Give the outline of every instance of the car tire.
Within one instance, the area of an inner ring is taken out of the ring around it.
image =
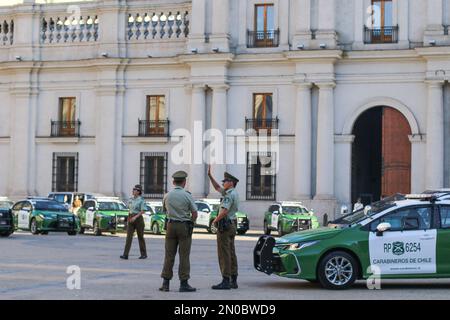
[[[43,231],[42,230],[41,235],[48,235],[49,232],[47,231]]]
[[[317,272],[319,282],[324,288],[334,290],[343,290],[349,288],[356,281],[358,273],[358,264],[353,256],[343,251],[336,251],[329,253],[320,260]]]
[[[247,231],[248,230],[238,230],[237,233],[239,235],[245,235]]]
[[[95,236],[101,236],[102,234],[102,232],[101,231],[97,220],[94,220],[93,227],[93,232]]]
[[[79,234],[84,234],[85,232],[85,228],[81,227],[80,226]]]
[[[111,235],[115,235],[118,233],[115,231],[111,231],[110,233]]]
[[[33,218],[31,221],[30,226],[30,230],[33,235],[38,235],[39,233],[37,226],[37,222],[36,219]]]
[[[69,236],[74,236],[78,233],[75,231],[71,231],[67,232]]]
[[[213,234],[217,234],[218,231],[217,228],[211,220],[209,227],[209,232]]]
[[[152,224],[152,228],[151,229],[153,234],[160,235],[161,233],[159,226],[157,222],[155,222]]]
[[[265,235],[270,235],[271,233],[271,231],[267,223],[267,221],[264,221],[264,231]]]

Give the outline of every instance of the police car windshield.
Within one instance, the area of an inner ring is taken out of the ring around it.
[[[13,206],[13,202],[7,201],[0,201],[0,209],[9,209]]]
[[[99,210],[104,211],[112,211],[123,210],[127,210],[126,206],[123,203],[119,202],[98,202]]]
[[[299,206],[282,206],[283,214],[286,214],[299,215],[307,213],[306,209],[303,208]]]
[[[66,212],[68,211],[67,207],[60,203],[56,201],[36,201],[34,204],[35,211],[36,210],[47,211],[62,212]]]
[[[406,199],[404,195],[400,194],[398,194],[385,198],[377,202],[371,203],[370,208],[366,214],[364,209],[358,210],[336,220],[331,222],[331,224],[344,225],[349,225],[356,224],[367,218],[377,214],[383,211],[396,205],[394,201],[404,200]]]

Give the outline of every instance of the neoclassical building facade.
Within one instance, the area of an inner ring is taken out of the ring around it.
[[[170,177],[174,171],[185,170],[190,174],[189,189],[196,198],[217,197],[207,179],[205,163],[177,163],[173,158],[175,148],[197,130],[214,128],[224,132],[233,128],[221,153],[228,155],[233,152],[235,138],[240,138],[246,147],[244,161],[213,165],[213,173],[220,177],[226,169],[240,179],[238,186],[242,210],[248,213],[254,226],[262,225],[263,213],[273,201],[300,200],[319,214],[337,215],[341,205],[351,206],[359,197],[366,203],[397,192],[420,192],[426,189],[450,187],[450,21],[450,0],[151,0],[108,0],[73,2],[23,0],[0,7],[0,194],[16,199],[29,195],[45,195],[52,191],[94,192],[126,197],[135,184],[142,183],[147,199],[159,199],[170,187]],[[253,134],[266,132],[278,141],[278,148],[258,159],[258,152],[251,151],[252,133],[239,134],[237,129],[253,129]],[[201,157],[203,144],[191,150],[193,157]],[[280,169],[272,175],[264,171],[275,164]]]

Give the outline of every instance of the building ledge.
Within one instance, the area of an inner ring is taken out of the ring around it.
[[[69,144],[88,143],[95,143],[95,137],[36,137],[35,141],[36,141],[37,144]]]
[[[133,137],[128,136],[124,136],[123,138],[122,136],[122,143],[125,144],[160,144],[167,143],[170,141],[170,137],[141,137],[131,136]]]
[[[9,144],[11,139],[10,137],[0,137],[0,144]]]

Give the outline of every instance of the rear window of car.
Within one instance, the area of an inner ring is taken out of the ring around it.
[[[36,210],[47,211],[63,212],[67,212],[68,211],[67,207],[60,203],[56,201],[36,201],[34,205],[34,206]]]
[[[13,205],[15,203],[8,201],[0,201],[0,209],[10,209]]]
[[[99,210],[104,211],[108,211],[123,210],[127,210],[127,208],[125,205],[125,204],[118,202],[98,202],[98,206]]]

